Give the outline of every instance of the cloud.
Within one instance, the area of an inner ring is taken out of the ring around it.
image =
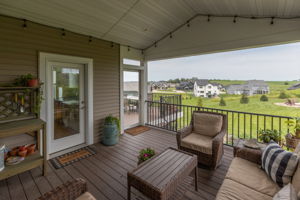
[[[294,44],[289,44],[258,48],[226,52],[203,55],[171,59],[149,62],[148,67],[149,65],[148,73],[149,80],[165,80],[177,78],[188,78],[193,77],[213,79],[223,79],[242,80],[253,79],[276,80],[291,80],[300,79],[300,43],[292,43]]]

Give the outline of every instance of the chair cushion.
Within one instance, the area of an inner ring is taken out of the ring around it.
[[[272,197],[280,190],[279,186],[269,178],[265,172],[261,169],[260,170],[260,166],[254,163],[238,157],[235,157],[232,161],[230,166],[226,175],[226,178],[233,180],[250,188],[256,191]]]
[[[256,191],[242,184],[240,184],[234,181],[229,179],[225,179],[217,195],[216,200],[272,200],[272,197]]]
[[[212,138],[207,136],[201,135],[196,133],[192,133],[182,139],[181,144],[181,146],[197,151],[207,154],[212,154]]]
[[[78,200],[96,200],[96,199],[93,195],[88,192],[86,192],[77,198],[75,199]]]
[[[298,158],[297,154],[283,150],[277,143],[272,142],[268,144],[268,145],[264,150],[262,156],[262,167],[270,178],[275,182],[281,187],[291,182],[293,176],[295,172],[296,168],[298,164]]]
[[[290,183],[289,184],[285,186],[277,193],[275,195],[273,198],[273,200],[297,200],[297,195],[294,188],[293,187]]]
[[[194,132],[199,134],[202,135],[213,137],[217,135],[221,130],[223,121],[223,117],[221,115],[206,113],[199,113],[195,112],[193,115],[193,126]]]

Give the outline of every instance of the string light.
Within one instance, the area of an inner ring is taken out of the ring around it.
[[[27,27],[27,20],[25,19],[23,19],[23,29],[26,29]]]
[[[112,49],[114,47],[114,43],[112,41],[110,46],[111,46]]]
[[[173,37],[171,32],[169,37],[170,37],[171,40]]]
[[[270,24],[273,25],[274,23],[274,17],[272,17],[271,20]]]
[[[89,43],[93,42],[92,41],[92,36],[89,36]]]
[[[190,21],[188,19],[187,23],[187,27],[190,27]]]
[[[130,47],[129,45],[127,50],[130,51]]]
[[[235,15],[233,20],[233,24],[234,23],[238,22],[236,20],[237,16]]]
[[[141,54],[143,55],[144,54],[144,50],[141,50]]]
[[[65,37],[66,36],[65,29],[62,29],[62,36]]]
[[[207,18],[207,22],[210,22],[210,15],[208,15]]]
[[[155,42],[154,45],[155,49],[157,46],[157,42]]]

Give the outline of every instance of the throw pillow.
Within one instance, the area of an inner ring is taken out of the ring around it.
[[[262,167],[270,178],[275,182],[281,187],[291,182],[292,177],[296,169],[298,162],[298,156],[294,153],[283,150],[277,143],[272,142],[268,144],[268,145],[263,152],[262,157]]]
[[[273,200],[297,200],[297,195],[295,190],[291,184],[289,184],[285,186],[277,193],[275,195],[273,198]]]

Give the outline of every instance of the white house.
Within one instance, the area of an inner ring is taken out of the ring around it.
[[[197,97],[212,97],[217,96],[221,93],[223,86],[220,84],[215,83],[211,83],[206,79],[199,79],[201,80],[196,80],[194,84],[194,95]]]

